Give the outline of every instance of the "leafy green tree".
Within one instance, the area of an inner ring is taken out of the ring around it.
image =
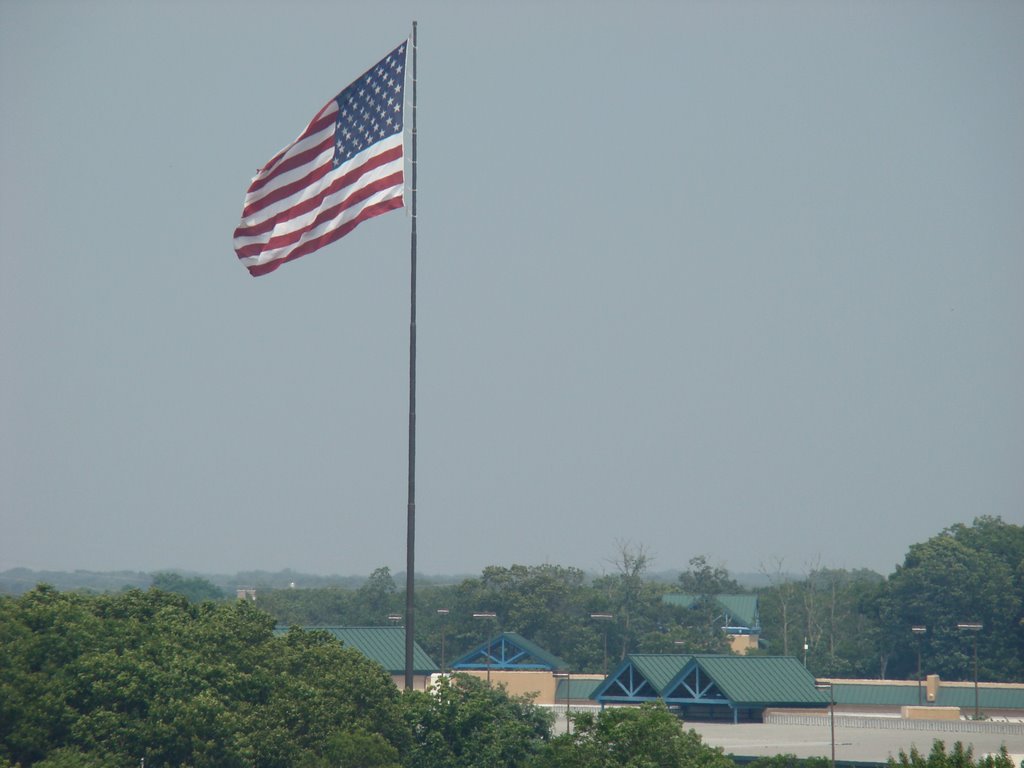
[[[646,704],[639,707],[610,708],[597,713],[584,712],[571,714],[573,726],[571,733],[554,737],[536,762],[539,768],[734,768],[734,762],[724,755],[721,749],[707,746],[696,732],[685,729],[681,721],[662,704]]]
[[[705,597],[711,597],[721,594],[737,594],[745,591],[730,575],[728,570],[722,566],[712,566],[705,555],[699,555],[690,559],[689,564],[690,568],[679,575],[679,581],[680,589],[685,593]]]
[[[152,588],[185,596],[192,602],[217,601],[225,599],[226,595],[223,590],[207,580],[200,577],[185,577],[173,572],[160,572],[153,575]]]
[[[502,687],[493,687],[473,676],[457,674],[442,679],[427,691],[407,691],[402,698],[406,721],[413,735],[413,744],[405,763],[408,768],[491,768],[495,766],[517,768],[529,766],[550,735],[552,716],[534,705],[525,697],[509,696]]]
[[[997,755],[988,755],[974,760],[972,746],[965,747],[959,741],[954,744],[951,752],[947,753],[944,742],[936,739],[930,753],[925,759],[914,746],[909,754],[901,749],[897,758],[890,757],[887,764],[890,768],[1014,768],[1014,760],[1008,755],[1005,744]]]
[[[819,757],[799,758],[792,754],[781,754],[773,756],[760,757],[746,764],[750,768],[830,768],[831,762],[829,758]]]
[[[107,765],[102,758],[94,754],[86,753],[74,748],[63,748],[52,751],[45,759],[35,763],[35,768],[107,768]]]
[[[1024,526],[1006,523],[1001,518],[992,516],[982,516],[975,519],[971,525],[956,524],[947,529],[947,533],[955,539],[971,549],[990,553],[1008,566],[1014,574],[1015,585],[1020,588],[1024,580]]]
[[[759,591],[759,600],[763,639],[770,644],[770,652],[802,656],[804,642],[808,645],[806,653],[808,667],[817,675],[867,677],[880,676],[879,649],[880,619],[877,613],[877,600],[885,581],[882,576],[867,569],[849,570],[814,567],[801,579],[787,578],[780,573],[770,574],[772,585]]]
[[[799,646],[790,644],[794,626],[797,622],[796,616],[799,586],[789,573],[783,571],[784,558],[774,558],[770,567],[762,563],[761,572],[768,577],[771,587],[759,591],[759,607],[762,625],[762,640],[772,643],[774,653],[788,656]]]
[[[850,571],[843,569],[815,568],[801,585],[802,604],[801,609],[805,637],[808,643],[808,665],[817,675],[859,677],[872,675],[877,669],[874,647],[871,641],[876,635],[877,625],[870,613],[864,610],[877,595],[879,586],[884,580],[880,575],[865,569]]]
[[[357,729],[340,731],[329,738],[323,751],[323,756],[308,759],[300,768],[401,768],[401,757],[398,749],[379,734]]]
[[[102,633],[102,623],[87,610],[88,598],[80,595],[63,595],[48,585],[41,585],[17,599],[0,597],[0,695],[0,761],[31,763],[41,759],[66,740],[75,713],[68,700],[64,672]]]
[[[690,568],[678,576],[679,590],[695,599],[693,604],[686,608],[673,607],[654,611],[658,616],[656,628],[637,639],[637,651],[650,653],[730,653],[731,649],[726,635],[722,628],[724,622],[716,595],[742,593],[743,589],[729,576],[729,572],[722,566],[712,566],[704,555],[689,559]]]
[[[386,625],[389,615],[402,613],[404,597],[399,595],[393,578],[388,567],[384,566],[374,570],[364,585],[357,590],[354,602],[355,614],[350,621],[351,625],[368,626]]]
[[[614,663],[623,660],[629,653],[640,650],[644,640],[650,645],[666,642],[672,635],[668,625],[677,623],[676,618],[661,604],[661,595],[668,591],[668,587],[649,581],[646,576],[652,560],[645,547],[627,542],[617,542],[618,551],[613,563],[616,573],[596,579],[593,585],[604,605],[608,606],[615,617],[614,637],[616,647]]]
[[[514,565],[510,568],[489,567],[484,570],[481,581],[483,586],[490,594],[489,603],[500,613],[503,628],[517,632],[557,654],[579,658],[583,638],[592,637],[592,630],[584,603],[586,598],[585,575],[582,570],[554,565],[528,566]]]
[[[107,765],[136,765],[143,757],[150,766],[285,768],[324,754],[334,733],[360,731],[377,734],[399,751],[409,746],[409,735],[399,709],[399,694],[386,671],[325,633],[294,632],[276,638],[271,617],[246,602],[193,604],[180,595],[154,590],[93,597],[59,593],[44,586],[15,599],[0,599],[0,633],[5,651],[0,657],[0,763],[31,765],[50,759],[56,765],[97,762]]]
[[[355,590],[336,587],[323,587],[306,589],[277,589],[258,593],[256,605],[273,616],[279,625],[288,626],[337,626],[354,625],[357,613],[366,613],[355,608],[356,596]]]
[[[1017,573],[1020,564],[1012,562],[1024,545],[1024,528],[981,517],[972,528],[957,525],[924,542],[911,546],[904,561],[890,577],[878,604],[879,621],[885,630],[880,639],[892,659],[893,676],[911,676],[916,670],[916,641],[921,643],[922,658],[929,671],[950,679],[973,679],[973,641],[977,643],[980,680],[1019,679],[1024,672],[1024,629],[1019,620],[1024,599]],[[960,622],[980,622],[984,627],[976,635],[957,630]],[[927,633],[921,638],[914,638],[909,630],[912,625],[926,625]]]
[[[487,567],[479,578],[466,579],[458,584],[444,587],[432,586],[417,592],[417,633],[422,646],[439,661],[442,627],[446,643],[446,659],[450,661],[483,642],[486,637],[504,631],[517,632],[566,660],[574,670],[604,670],[604,631],[608,631],[609,645],[614,648],[617,629],[615,622],[602,623],[589,618],[592,612],[609,610],[598,591],[588,582],[585,574],[578,569],[546,564],[538,566]],[[473,612],[493,611],[497,616],[492,620],[473,619]],[[448,613],[438,615],[437,608],[444,608]]]
[[[726,654],[731,652],[726,634],[710,619],[705,620],[706,612],[691,611],[691,615],[685,620],[677,624],[663,624],[637,639],[636,651],[640,653],[705,653]]]

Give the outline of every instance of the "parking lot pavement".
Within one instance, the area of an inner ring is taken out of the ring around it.
[[[911,747],[916,745],[918,751],[927,755],[936,739],[944,741],[948,751],[956,741],[972,746],[975,757],[999,751],[1001,745],[1005,745],[1009,753],[1016,756],[1017,766],[1024,751],[1024,736],[993,733],[944,732],[863,728],[845,728],[837,726],[835,732],[835,754],[837,762],[849,761],[883,763],[891,756],[896,757],[901,749],[909,753]],[[831,751],[830,729],[826,727],[799,725],[705,723],[687,722],[685,726],[699,732],[706,744],[722,747],[726,753],[738,756],[769,756],[779,754],[792,754],[798,757],[830,757]]]

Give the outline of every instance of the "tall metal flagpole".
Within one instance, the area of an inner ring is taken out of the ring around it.
[[[412,65],[411,73],[412,89],[411,165],[411,272],[410,339],[409,412],[407,529],[405,636],[405,690],[413,690],[413,657],[415,624],[414,617],[415,532],[415,412],[416,392],[415,379],[416,349],[416,240],[417,210],[416,204],[417,184],[417,130],[416,119],[417,73],[416,66],[417,44],[417,22],[413,20],[411,41]]]

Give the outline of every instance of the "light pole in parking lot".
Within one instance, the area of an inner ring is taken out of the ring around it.
[[[821,690],[828,689],[829,703],[830,740],[831,744],[831,768],[835,768],[835,744],[835,731],[834,708],[835,704],[832,680],[825,683],[815,683],[815,687]]]
[[[490,629],[486,637],[484,650],[486,661],[486,677],[488,686],[490,686],[491,680],[491,668]],[[492,611],[479,611],[472,614],[473,618],[478,619],[492,620],[496,619],[496,613]]]
[[[978,660],[977,641],[978,633],[983,627],[982,623],[978,622],[961,622],[956,625],[959,630],[971,632],[973,637],[973,656],[974,678],[975,706],[975,720],[980,719],[980,713],[978,683]]]
[[[445,674],[445,637],[447,618],[450,611],[446,608],[438,608],[436,612],[441,619],[441,673]]]
[[[607,645],[608,637],[607,623],[604,627],[603,638],[604,664],[604,673],[607,677],[608,671],[608,649]],[[595,612],[590,614],[590,619],[605,622],[609,622],[614,618],[612,613],[604,612]]]
[[[917,662],[917,676],[918,698],[918,706],[922,706],[922,680],[921,657],[921,637],[928,631],[925,625],[915,625],[910,628],[916,638]]]
[[[565,702],[566,710],[565,714],[566,720],[566,734],[568,735],[570,731],[570,722],[569,718],[570,702],[571,673],[567,671],[558,671],[551,673],[556,680],[565,680]],[[556,697],[557,695],[557,686],[556,688]]]

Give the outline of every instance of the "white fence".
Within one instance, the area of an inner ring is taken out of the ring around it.
[[[835,719],[835,727],[901,730],[914,730],[959,733],[988,733],[1014,735],[1024,735],[1024,722],[1016,722],[981,720],[923,720],[887,717],[855,716],[836,714]],[[764,723],[783,725],[803,725],[829,728],[829,715],[815,714],[774,713],[766,712],[764,718]]]

